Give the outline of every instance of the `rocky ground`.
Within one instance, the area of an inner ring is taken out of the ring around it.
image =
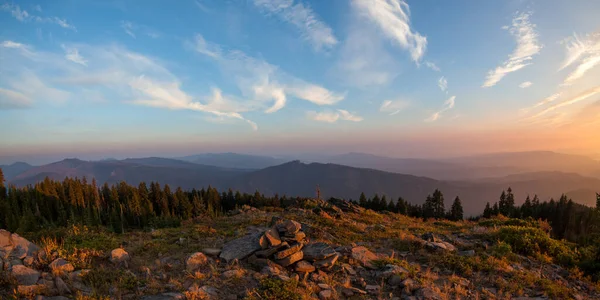
[[[34,242],[0,229],[0,298],[9,299],[167,299],[512,299],[600,299],[600,285],[592,282],[576,269],[567,269],[554,264],[552,258],[545,254],[524,256],[513,252],[510,246],[496,238],[504,220],[472,222],[424,221],[391,213],[381,214],[341,201],[328,202],[315,200],[305,201],[290,209],[266,211],[245,207],[222,217],[197,219],[178,228],[131,232],[117,235],[98,229],[76,227],[33,234],[29,238]]]

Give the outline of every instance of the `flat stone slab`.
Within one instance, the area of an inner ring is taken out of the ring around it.
[[[336,254],[336,252],[329,244],[322,242],[316,242],[318,243],[313,243],[306,245],[303,249],[305,259],[311,261],[318,260],[322,260],[332,256]]]
[[[232,261],[236,259],[240,260],[245,258],[249,256],[255,252],[261,250],[260,239],[262,233],[256,233],[254,234],[250,234],[240,238],[227,242],[223,247],[219,256],[219,257],[227,262]]]

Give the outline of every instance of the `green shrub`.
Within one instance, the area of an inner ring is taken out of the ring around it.
[[[538,257],[545,255],[550,257],[558,263],[567,266],[573,266],[578,260],[578,254],[570,248],[566,242],[555,240],[551,238],[548,234],[539,228],[515,226],[502,226],[496,234],[498,241],[507,243],[514,252],[529,256]]]
[[[298,287],[298,282],[294,280],[284,281],[279,279],[269,278],[261,279],[259,288],[250,293],[246,300],[262,299],[267,300],[277,300],[281,299],[300,300],[302,299],[299,292]]]

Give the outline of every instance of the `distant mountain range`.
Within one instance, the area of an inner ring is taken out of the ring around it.
[[[22,186],[43,180],[46,176],[59,181],[66,177],[95,178],[100,185],[106,182],[110,184],[125,181],[135,186],[140,182],[156,181],[173,187],[180,186],[185,189],[206,187],[210,185],[223,189],[230,188],[244,192],[252,193],[258,190],[262,193],[295,196],[314,196],[318,184],[322,197],[340,197],[348,199],[357,199],[362,191],[370,197],[376,193],[395,200],[400,196],[414,203],[420,203],[437,188],[444,193],[448,207],[456,195],[461,197],[466,214],[476,214],[481,212],[486,202],[495,202],[504,188],[512,187],[519,204],[528,195],[538,194],[543,201],[553,197],[557,199],[563,192],[580,204],[595,205],[595,192],[600,192],[600,179],[552,168],[563,168],[569,171],[576,169],[592,172],[594,165],[589,165],[585,158],[539,153],[515,154],[516,160],[511,160],[505,155],[453,159],[441,161],[414,159],[395,159],[357,153],[336,156],[329,159],[337,163],[303,163],[299,161],[280,163],[279,158],[224,153],[189,156],[185,160],[154,157],[116,160],[88,161],[69,159],[37,167],[22,163],[2,167],[9,183]],[[544,157],[553,161],[546,164],[530,156]],[[535,172],[529,172],[530,168],[540,168]],[[574,165],[565,165],[570,160]]]

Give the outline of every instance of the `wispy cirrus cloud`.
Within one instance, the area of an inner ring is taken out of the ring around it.
[[[46,102],[63,103],[76,99],[87,99],[91,94],[99,98],[109,98],[132,104],[175,110],[190,110],[206,113],[214,116],[245,121],[256,131],[258,124],[246,118],[240,113],[254,109],[232,96],[223,94],[219,89],[215,88],[207,95],[192,95],[184,90],[182,81],[165,67],[163,62],[155,58],[137,53],[118,46],[110,46],[78,44],[68,44],[64,46],[67,55],[76,60],[84,59],[78,54],[81,49],[89,58],[84,64],[64,64],[65,53],[57,53],[36,51],[30,46],[11,41],[2,41],[1,53],[8,63],[3,65],[4,72],[0,73],[0,82],[11,88],[10,94],[13,99],[28,100],[32,104]]]
[[[545,105],[554,101],[560,97],[561,95],[560,91],[559,93],[556,93],[550,96],[545,98],[534,105],[532,107],[521,109],[521,112],[526,113],[541,106]]]
[[[21,8],[19,5],[7,3],[5,3],[0,6],[0,9],[10,13],[16,19],[21,22],[27,22],[32,21],[40,23],[52,23],[58,25],[63,28],[72,30],[77,31],[75,27],[66,20],[55,16],[46,17],[38,16],[32,14]],[[34,10],[41,12],[41,7],[37,6],[34,6]]]
[[[201,35],[197,35],[194,41],[186,44],[197,52],[217,62],[226,73],[233,78],[245,97],[249,97],[259,103],[273,101],[272,105],[264,111],[268,113],[273,113],[285,107],[288,97],[293,97],[311,102],[318,105],[332,105],[344,99],[346,94],[331,91],[321,86],[307,82],[284,72],[277,67],[261,59],[253,58],[238,50],[224,50],[218,45],[206,41]]]
[[[565,40],[566,48],[567,51],[566,56],[559,70],[562,70],[574,64],[578,66],[570,73],[564,81],[562,85],[567,85],[571,84],[585,75],[586,73],[600,64],[600,32],[596,32],[591,34],[581,37],[576,34],[572,37]]]
[[[439,78],[438,82],[438,86],[442,92],[447,92],[448,84],[447,79],[443,76]]]
[[[81,65],[86,66],[87,66],[87,60],[84,59],[80,54],[78,49],[76,48],[71,48],[67,47],[63,44],[62,47],[65,51],[66,52],[65,57],[68,60]]]
[[[352,5],[357,13],[377,26],[382,33],[401,48],[407,50],[410,54],[413,61],[419,63],[425,53],[427,45],[427,38],[416,32],[411,28],[410,19],[410,12],[408,4],[403,0],[353,0]]]
[[[147,26],[143,25],[136,24],[132,22],[128,21],[121,21],[121,27],[127,35],[131,36],[133,39],[137,38],[136,32],[141,32],[142,34],[155,39],[160,37],[160,33],[157,31]]]
[[[539,53],[542,47],[538,40],[538,34],[535,29],[535,25],[530,22],[530,13],[520,13],[513,18],[511,26],[507,28],[512,36],[516,39],[517,46],[506,61],[495,69],[489,71],[485,81],[482,87],[491,87],[495,85],[500,81],[508,74],[519,70],[531,64],[532,57]]]
[[[600,86],[593,88],[583,92],[550,106],[528,118],[529,119],[536,119],[560,108],[566,107],[577,103],[587,99],[590,97],[600,93]]]
[[[441,69],[434,63],[429,61],[425,61],[424,64],[427,67],[437,72],[441,72]]]
[[[319,18],[309,5],[297,0],[254,0],[252,3],[267,15],[275,15],[281,20],[292,24],[301,34],[306,41],[311,44],[315,51],[327,50],[333,48],[338,42],[331,28]]]
[[[519,83],[519,87],[525,89],[523,88],[527,88],[533,85],[533,83],[529,81],[526,81],[524,82],[520,84]]]
[[[30,98],[22,93],[8,89],[0,88],[0,110],[17,109],[27,108],[31,106],[32,102]]]
[[[396,115],[411,104],[407,101],[401,100],[386,100],[384,101],[383,101],[380,107],[380,112],[388,113],[390,115]]]
[[[327,111],[321,112],[311,111],[307,112],[307,118],[316,121],[330,123],[334,123],[340,120],[348,121],[357,122],[363,121],[363,118],[357,115],[342,109],[338,109],[337,111]]]
[[[442,109],[436,112],[435,112],[424,121],[428,122],[432,122],[436,121],[441,117],[443,113],[451,109],[455,106],[455,102],[456,96],[452,96],[444,102],[444,105]]]

